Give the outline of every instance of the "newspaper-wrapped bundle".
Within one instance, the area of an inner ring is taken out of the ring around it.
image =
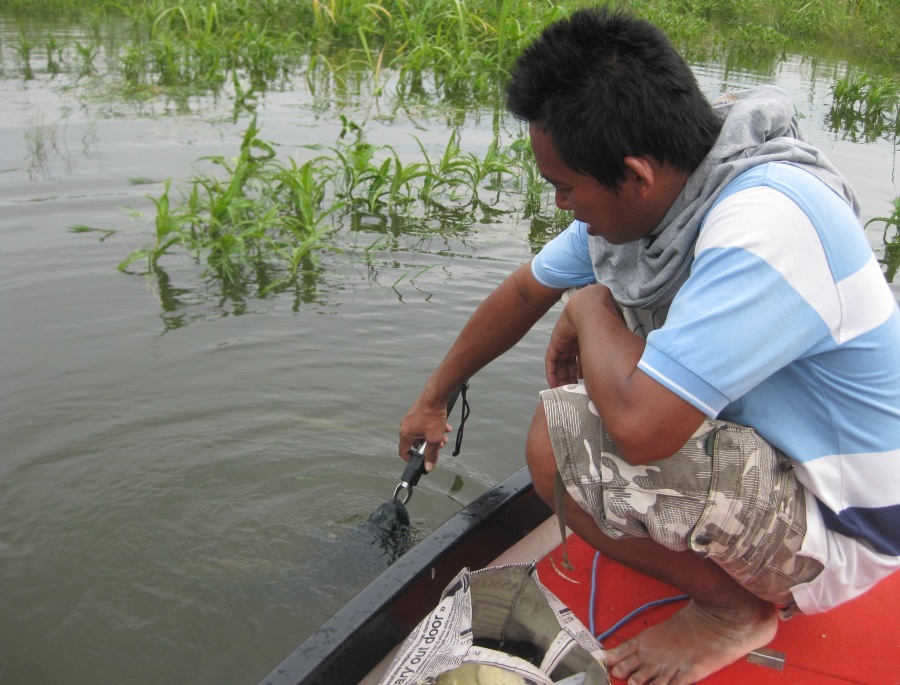
[[[602,647],[571,611],[540,583],[534,563],[492,567],[473,572],[465,568],[444,591],[440,602],[406,639],[379,685],[550,685],[561,683],[568,685],[608,685],[609,679]]]

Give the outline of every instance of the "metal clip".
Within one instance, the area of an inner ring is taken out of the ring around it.
[[[425,451],[426,445],[423,440],[419,445],[411,449],[409,453],[410,458],[402,475],[401,480],[395,489],[393,499],[404,505],[408,502],[412,494],[412,489],[418,482],[421,476],[426,473],[425,466]]]
[[[409,483],[405,482],[402,482],[397,485],[393,494],[393,499],[403,505],[407,504],[412,495],[412,489]],[[402,498],[400,497],[402,492]]]
[[[761,648],[750,652],[747,656],[747,661],[756,665],[763,666],[780,671],[784,669],[786,657],[786,653],[765,648]]]

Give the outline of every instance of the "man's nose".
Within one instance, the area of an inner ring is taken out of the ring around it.
[[[555,195],[555,202],[558,208],[566,211],[571,210],[571,208],[568,197],[568,193],[562,190],[556,190]]]

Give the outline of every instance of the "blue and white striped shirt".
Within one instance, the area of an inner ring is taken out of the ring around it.
[[[825,577],[794,593],[801,610],[810,613],[824,610],[860,593],[898,562],[900,543],[900,312],[855,216],[847,203],[812,175],[790,164],[773,163],[755,167],[729,184],[706,217],[695,248],[691,274],[674,299],[664,326],[650,333],[638,368],[709,415],[749,426],[796,461],[796,475],[815,499],[820,516],[813,516],[803,550],[826,564]],[[531,270],[538,280],[554,287],[584,284],[590,264],[583,227],[572,226],[536,257]],[[569,267],[567,280],[560,276]]]

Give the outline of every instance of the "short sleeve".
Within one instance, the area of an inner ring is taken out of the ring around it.
[[[596,281],[588,246],[587,224],[575,220],[569,227],[545,245],[532,261],[531,270],[536,280],[546,287],[564,289],[583,286]]]
[[[840,315],[840,302],[824,248],[815,228],[802,209],[787,196],[772,188],[758,187],[736,193],[716,206],[709,214],[698,240],[690,277],[675,298],[664,326],[650,334],[638,368],[712,417],[785,366],[825,345],[834,344],[829,320]]]

